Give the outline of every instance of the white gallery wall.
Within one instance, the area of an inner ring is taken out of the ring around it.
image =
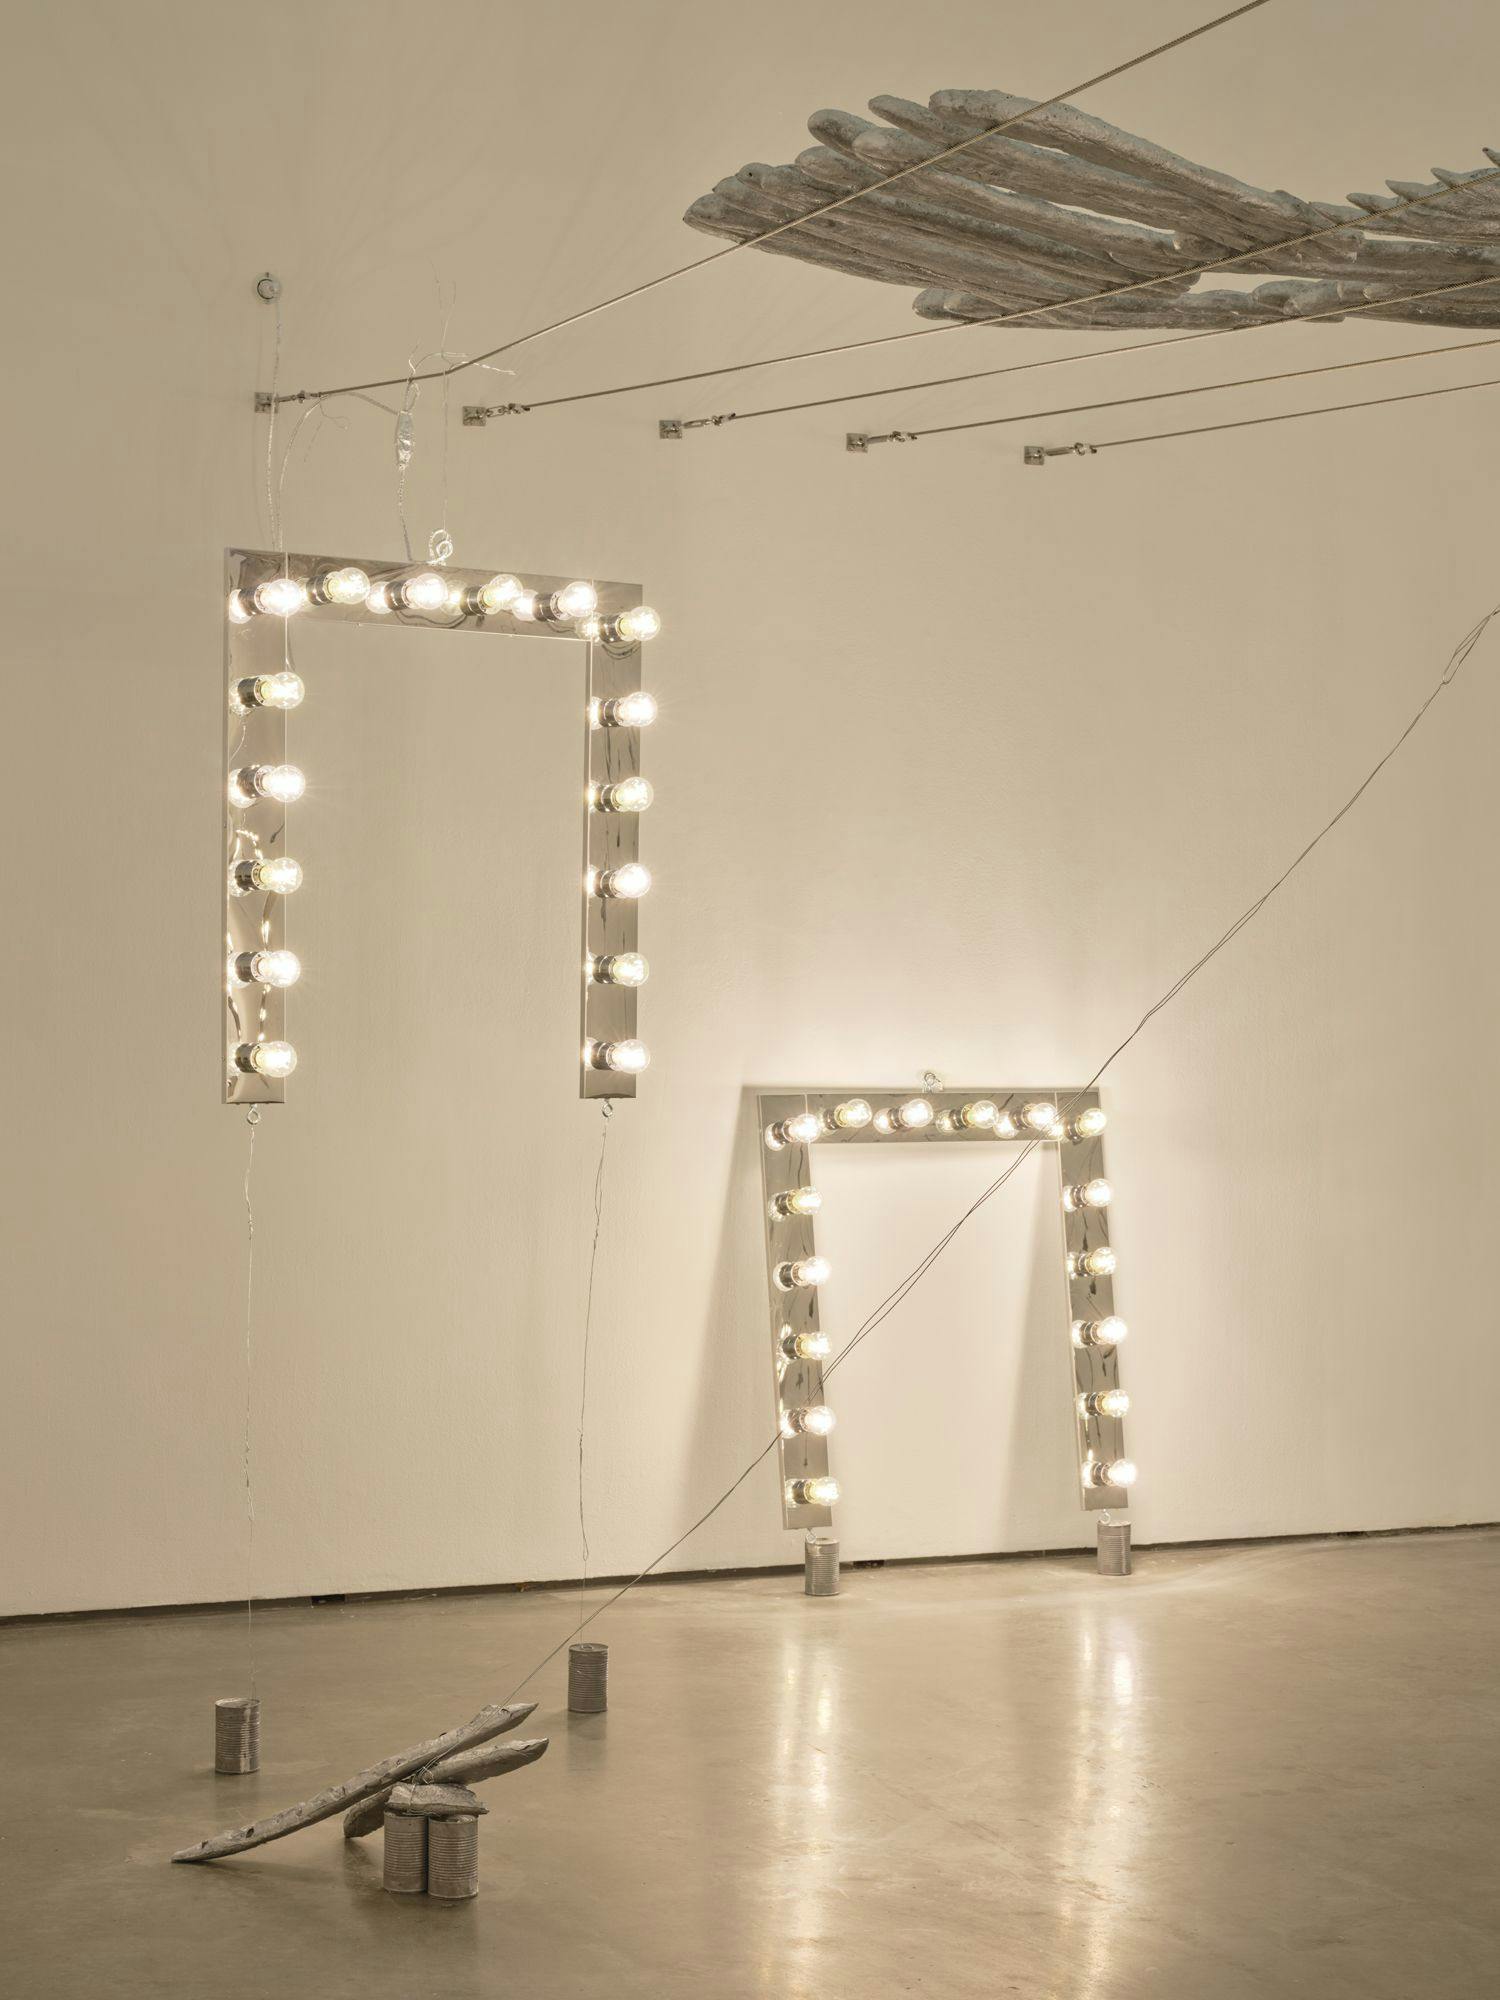
[[[420,397],[405,507],[415,549],[446,521],[462,563],[641,580],[667,623],[647,662],[662,714],[648,741],[647,1079],[610,1123],[589,1386],[589,1535],[595,1575],[638,1568],[726,1487],[772,1430],[752,1085],[1080,1082],[1332,813],[1405,722],[1461,634],[1500,597],[1491,500],[1500,390],[1022,469],[1021,443],[1116,436],[1500,375],[1481,354],[847,455],[842,433],[1036,410],[1463,339],[1366,324],[1285,329],[657,441],[656,422],[1114,345],[1103,336],[977,331],[462,429],[462,402],[521,400],[918,328],[906,295],[749,252],[473,373]],[[61,5],[12,10],[6,522],[6,904],[0,1612],[216,1600],[245,1592],[246,1121],[218,1101],[221,550],[267,544],[266,429],[250,398],[271,383],[273,318],[252,284],[269,267],[285,284],[282,389],[385,377],[440,348],[473,353],[714,247],[679,223],[688,202],[745,161],[793,158],[813,109],[964,84],[1046,95],[1196,21],[1201,4],[948,5],[763,5],[509,6]],[[308,695],[292,734],[311,789],[296,818],[299,1073],[255,1139],[252,1371],[255,1590],[287,1594],[576,1576],[579,1360],[601,1113],[575,1096],[580,669],[569,649],[345,628],[293,632]],[[1140,1541],[1466,1522],[1500,1516],[1487,1396],[1494,1327],[1485,1294],[1500,955],[1490,909],[1500,636],[1492,636],[1366,800],[1257,920],[1121,1058],[1105,1079]],[[1074,1494],[1051,1170],[1019,1174],[834,1381],[845,1558],[1065,1546],[1092,1538]],[[1404,7],[1316,0],[1263,12],[1087,98],[1098,114],[1248,180],[1321,198],[1484,163],[1500,22],[1465,0],[1434,0],[1415,48]],[[822,1160],[829,1332],[845,1338],[980,1189],[995,1153]],[[401,553],[389,415],[346,397],[300,428],[284,471],[289,546],[378,559]],[[768,1460],[668,1567],[793,1561]]]

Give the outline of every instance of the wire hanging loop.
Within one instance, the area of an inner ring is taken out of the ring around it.
[[[454,552],[454,543],[451,534],[444,528],[438,528],[430,534],[428,548],[428,560],[430,564],[440,567],[446,564],[451,558]]]

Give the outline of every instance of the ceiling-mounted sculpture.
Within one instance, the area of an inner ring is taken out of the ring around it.
[[[1354,193],[1349,207],[1263,190],[1187,160],[1068,105],[1053,105],[942,163],[768,241],[763,249],[854,275],[919,288],[914,310],[924,318],[968,322],[1028,310],[1019,326],[1043,328],[1211,327],[1270,322],[1496,275],[1496,289],[1375,307],[1363,317],[1480,328],[1500,326],[1500,177],[1435,169],[1435,187],[1461,190],[1381,219],[1381,211],[1430,188],[1391,181],[1392,199]],[[745,241],[1035,108],[1035,101],[997,91],[943,90],[926,106],[883,95],[869,102],[882,124],[830,109],[808,119],[816,144],[787,166],[749,165],[691,205],[684,220],[710,234]],[[1364,226],[1237,262],[1223,280],[1170,275],[1364,215]],[[1162,282],[1120,297],[1068,305],[1086,294],[1160,277]],[[1273,282],[1232,290],[1235,280],[1258,275]]]

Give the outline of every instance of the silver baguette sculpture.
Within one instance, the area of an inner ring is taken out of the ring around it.
[[[487,1775],[498,1775],[537,1760],[548,1748],[548,1739],[518,1743],[487,1754],[491,1768],[480,1770],[486,1758],[465,1756],[519,1725],[534,1711],[535,1702],[487,1706],[465,1724],[394,1755],[267,1818],[224,1832],[172,1854],[173,1863],[199,1863],[224,1858],[284,1837],[381,1795],[382,1809],[362,1831],[371,1831],[383,1822],[383,1797],[404,1778],[415,1777],[426,1783],[439,1771],[436,1783],[460,1783]]]
[[[819,110],[807,121],[816,144],[787,165],[749,164],[693,203],[683,219],[693,228],[741,242],[926,160],[1004,120],[1021,118],[1010,130],[764,244],[764,250],[873,280],[919,288],[913,309],[927,319],[970,321],[1041,307],[1020,328],[1205,327],[1258,324],[1360,305],[1361,317],[1478,328],[1500,325],[1500,152],[1483,149],[1490,166],[1461,172],[1435,168],[1432,183],[1388,182],[1389,198],[1356,192],[1340,205],[1249,185],[1065,104],[1038,109],[1034,100],[995,90],[941,90],[924,105],[887,95],[869,101],[879,123],[839,110]],[[1393,295],[1485,279],[1493,271],[1497,288],[1384,306]],[[1171,273],[1234,256],[1226,284]],[[1151,278],[1164,281],[1115,298],[1070,306],[1070,299]],[[1337,223],[1360,223],[1306,243],[1244,256]],[[1247,273],[1272,279],[1250,290],[1227,287]],[[1389,215],[1400,204],[1428,194],[1438,197]]]

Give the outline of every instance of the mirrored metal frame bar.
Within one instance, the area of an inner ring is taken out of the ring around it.
[[[636,1074],[592,1066],[584,1052],[589,1045],[635,1039],[638,988],[595,979],[595,958],[637,950],[638,908],[636,900],[591,894],[591,871],[622,866],[639,858],[640,813],[594,811],[591,788],[640,774],[640,729],[629,726],[598,727],[596,703],[639,691],[641,644],[585,638],[573,624],[474,608],[476,592],[498,571],[314,554],[229,548],[224,571],[225,759],[223,777],[225,864],[222,889],[221,1058],[226,1104],[284,1103],[285,1079],[241,1067],[235,1052],[244,1047],[286,1038],[287,990],[234,979],[233,965],[241,955],[286,948],[286,896],[244,884],[245,864],[287,857],[290,808],[265,797],[237,803],[230,790],[235,770],[287,762],[288,712],[241,702],[237,692],[244,683],[280,672],[288,663],[286,618],[261,612],[237,623],[228,610],[236,592],[247,601],[258,584],[285,576],[307,587],[331,571],[357,567],[375,584],[396,584],[432,568],[461,599],[431,612],[311,600],[296,615],[299,625],[338,622],[569,641],[584,648],[584,767],[582,924],[579,1074],[582,1098],[630,1098],[636,1094]],[[593,580],[603,624],[643,602],[635,584]],[[574,579],[517,573],[522,586],[544,602]]]
[[[1129,1488],[1091,1483],[1088,1467],[1125,1458],[1124,1418],[1089,1412],[1086,1399],[1120,1388],[1118,1347],[1085,1345],[1074,1336],[1074,1324],[1106,1320],[1115,1313],[1112,1275],[1088,1273],[1079,1260],[1109,1246],[1109,1208],[1065,1207],[1064,1191],[1105,1176],[1102,1134],[1076,1135],[1075,1120],[1100,1106],[1097,1089],[1044,1087],[909,1091],[870,1087],[759,1090],[757,1100],[769,1314],[777,1420],[782,1432],[779,1457],[783,1525],[797,1529],[831,1524],[832,1508],[794,1499],[793,1483],[830,1473],[828,1437],[786,1432],[786,1413],[823,1402],[823,1362],[788,1356],[786,1342],[820,1327],[817,1287],[783,1287],[776,1276],[784,1265],[816,1255],[815,1216],[783,1212],[782,1198],[813,1184],[810,1156],[815,1145],[874,1145],[887,1148],[953,1143],[991,1148],[1037,1142],[1055,1151],[1058,1169],[1060,1233],[1068,1315],[1063,1331],[1068,1352],[1081,1506],[1088,1512],[1129,1507]],[[918,1129],[881,1129],[893,1112],[917,1098],[932,1107],[932,1120]],[[1047,1131],[1039,1133],[1019,1123],[1021,1106],[1044,1103],[1064,1107],[1064,1118]],[[989,1102],[1002,1114],[999,1127],[969,1127],[960,1121],[966,1107]],[[777,1127],[808,1113],[819,1125],[815,1139],[774,1138]],[[868,1123],[844,1127],[834,1120],[837,1108],[862,1100],[874,1114]]]

